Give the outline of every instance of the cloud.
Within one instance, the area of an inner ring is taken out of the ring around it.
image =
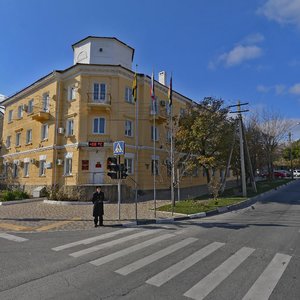
[[[298,0],[268,0],[264,5],[257,10],[258,13],[263,15],[269,19],[269,20],[273,20],[281,24],[293,24],[299,26],[300,26],[300,1]]]
[[[271,87],[266,86],[262,85],[258,85],[256,88],[257,91],[262,93],[266,93],[270,91]]]
[[[289,91],[291,94],[300,95],[300,83],[297,83],[295,84],[291,87],[290,87]]]
[[[259,33],[253,33],[255,34],[251,34],[245,37],[241,42],[241,44],[251,45],[259,43],[264,41],[264,39],[265,39],[263,35]]]
[[[244,38],[231,49],[227,52],[223,53],[217,57],[214,61],[209,62],[208,68],[212,70],[216,69],[220,65],[227,67],[231,67],[239,65],[247,61],[255,59],[262,56],[263,52],[262,48],[254,44],[264,41],[264,36],[259,33],[255,33],[249,35]]]
[[[274,86],[275,92],[277,95],[280,95],[285,93],[286,87],[286,86],[282,84],[278,84]]]
[[[1,102],[7,98],[5,95],[1,94],[0,95],[0,102]]]

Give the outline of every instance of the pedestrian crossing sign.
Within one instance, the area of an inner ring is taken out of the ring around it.
[[[113,154],[116,155],[124,155],[125,153],[125,142],[123,141],[116,141],[118,142],[114,142],[113,145]]]

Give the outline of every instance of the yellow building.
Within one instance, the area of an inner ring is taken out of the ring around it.
[[[88,37],[72,45],[74,56],[74,65],[67,69],[52,72],[2,102],[5,107],[5,113],[3,127],[2,157],[4,166],[5,184],[25,186],[25,190],[31,192],[35,188],[41,186],[65,186],[75,190],[100,184],[105,185],[115,185],[116,181],[107,176],[107,158],[113,156],[113,141],[124,141],[126,146],[125,154],[120,157],[127,167],[129,176],[121,182],[123,186],[127,186],[127,190],[134,187],[134,180],[138,181],[138,190],[152,190],[155,176],[156,189],[169,189],[171,180],[167,166],[170,159],[170,108],[168,104],[168,89],[165,72],[160,72],[159,81],[155,81],[155,93],[158,100],[154,103],[150,96],[151,77],[143,74],[137,74],[138,91],[137,102],[132,101],[132,85],[134,74],[131,67],[134,55],[134,49],[115,38]],[[184,113],[187,103],[193,103],[190,99],[173,90],[173,115],[177,116]],[[181,178],[180,186],[185,187],[204,184],[206,179],[202,171],[195,170],[193,174]]]

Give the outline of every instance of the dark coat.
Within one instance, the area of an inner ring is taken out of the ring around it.
[[[104,214],[104,209],[103,204],[104,198],[104,194],[101,190],[98,194],[97,190],[93,195],[92,201],[94,205],[93,208],[93,216],[100,216]]]

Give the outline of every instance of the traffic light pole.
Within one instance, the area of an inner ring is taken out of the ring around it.
[[[120,178],[121,173],[122,172],[118,171],[118,176],[117,174],[118,180],[118,220],[120,220],[120,215],[121,215],[120,211],[121,197],[121,178]],[[119,162],[119,167],[120,165],[120,155],[118,158]]]

